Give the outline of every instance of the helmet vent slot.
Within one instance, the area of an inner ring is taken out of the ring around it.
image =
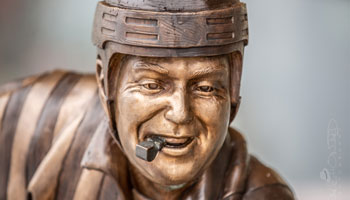
[[[126,39],[131,40],[158,40],[158,35],[156,34],[141,33],[131,32],[126,32]]]
[[[158,25],[158,20],[154,19],[145,19],[129,17],[126,17],[125,22],[125,23],[134,25],[149,26],[150,26],[154,27]]]
[[[210,25],[225,24],[230,24],[234,23],[234,17],[226,17],[224,18],[208,18],[207,20],[207,24]]]
[[[108,21],[115,22],[116,22],[117,18],[117,15],[113,15],[108,13],[103,13],[103,19]]]
[[[232,32],[228,32],[224,33],[211,33],[207,34],[207,39],[209,40],[224,39],[230,39],[234,38],[234,33]]]

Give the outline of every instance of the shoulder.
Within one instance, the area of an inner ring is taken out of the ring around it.
[[[250,156],[248,171],[248,175],[246,184],[246,191],[244,195],[244,200],[270,199],[289,200],[294,200],[293,193],[287,184],[279,175],[279,174],[272,169],[266,166],[262,163],[254,156]]]
[[[28,87],[32,87],[32,86],[41,82],[43,82],[47,83],[46,79],[50,79],[52,81],[50,82],[55,82],[58,78],[58,80],[62,78],[66,75],[68,74],[72,74],[74,73],[62,70],[54,70],[56,71],[52,71],[25,77],[0,85],[0,96],[2,96],[19,92],[23,89]]]
[[[90,103],[97,95],[97,86],[94,75],[85,75],[67,71],[59,70],[55,71],[49,72],[25,78],[0,86],[0,130],[2,136],[10,134],[15,140],[16,137],[29,140],[33,138],[38,137],[43,134],[52,134],[56,137],[65,124],[75,118],[77,113],[85,111]],[[25,132],[26,137],[22,137]]]
[[[35,116],[40,119],[40,115],[45,114],[46,110],[50,110],[51,115],[55,111],[59,112],[59,110],[54,108],[58,108],[65,102],[82,98],[92,97],[91,93],[95,93],[97,89],[97,84],[94,75],[85,75],[63,70],[56,70],[54,71],[32,76],[17,80],[0,86],[0,119],[4,119],[2,125],[6,124],[5,118],[11,118],[10,120],[17,118],[29,119],[32,125],[37,122]]]
[[[93,75],[85,75],[67,71],[57,70],[55,71],[33,76],[19,80],[0,86],[0,153],[1,157],[0,168],[0,174],[5,174],[5,176],[0,176],[0,199],[6,198],[24,199],[25,193],[25,189],[44,159],[48,159],[47,155],[61,144],[67,145],[66,138],[73,138],[72,134],[77,134],[84,121],[90,120],[94,117],[87,114],[92,107],[102,113],[102,108],[98,106],[97,84]],[[91,127],[86,121],[86,128],[82,132]],[[71,148],[69,144],[66,148]]]
[[[95,76],[91,74],[82,74],[71,71],[61,70],[55,70],[39,74],[30,76],[15,80],[2,85],[0,85],[0,97],[18,92],[25,88],[32,87],[41,87],[41,89],[47,90],[52,89],[58,86],[63,84],[66,86],[75,85],[80,79],[84,79],[86,82],[90,82],[92,84],[97,85],[95,80]],[[84,88],[87,89],[89,88]]]
[[[276,199],[281,200],[293,200],[294,198],[293,193],[286,182],[282,179],[278,173],[269,167],[265,165],[256,158],[248,153],[246,145],[246,141],[241,133],[237,129],[229,128],[229,134],[232,148],[232,152],[231,156],[233,160],[229,166],[227,179],[225,183],[224,198],[240,196],[243,200],[272,200]]]

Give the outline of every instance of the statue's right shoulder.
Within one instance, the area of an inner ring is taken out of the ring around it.
[[[27,185],[33,176],[43,159],[62,133],[70,127],[82,120],[90,106],[95,102],[98,102],[97,84],[94,75],[85,75],[67,71],[58,70],[33,76],[19,80],[0,86],[0,156],[1,160],[0,165],[0,199],[25,199]]]
[[[97,94],[97,84],[94,75],[85,75],[63,70],[56,70],[53,71],[20,79],[0,86],[0,132],[7,132],[14,133],[21,123],[27,129],[33,125],[33,129],[42,117],[45,119],[57,115],[61,112],[61,115],[71,115],[67,112],[72,109],[76,113],[84,108],[85,103]],[[62,116],[62,119],[58,126],[62,126],[66,117]],[[59,119],[51,119],[55,121]]]

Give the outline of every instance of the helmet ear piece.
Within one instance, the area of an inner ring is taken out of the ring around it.
[[[231,103],[230,118],[230,123],[232,123],[232,122],[235,118],[238,112],[240,106],[241,100],[241,96],[239,96],[238,101],[235,103]]]
[[[230,119],[230,123],[232,122],[236,115],[237,115],[241,100],[240,91],[241,80],[242,72],[242,65],[243,57],[241,53],[241,52],[236,51],[231,54],[229,54],[230,58],[229,60],[230,64],[230,88],[231,102]]]
[[[99,90],[99,95],[104,109],[106,113],[110,131],[112,136],[122,151],[123,150],[117,130],[116,117],[115,97],[117,88],[117,84],[120,70],[122,63],[126,57],[126,56],[122,54],[117,53],[110,56],[110,59],[103,59],[99,56],[97,57],[96,64],[96,77]]]
[[[114,110],[115,111],[114,99],[109,99],[106,94],[105,79],[103,67],[103,63],[99,55],[96,60],[96,76],[99,92],[100,99],[106,114],[107,114],[109,126],[113,137],[117,140],[117,144],[121,146],[119,138],[119,136],[117,133]]]
[[[105,99],[106,97],[105,86],[104,81],[103,64],[101,59],[99,55],[96,60],[96,78],[99,90],[101,94]]]

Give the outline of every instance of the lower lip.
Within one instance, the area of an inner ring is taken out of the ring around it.
[[[165,154],[169,156],[182,156],[188,153],[191,151],[196,142],[195,143],[196,139],[197,138],[193,138],[188,144],[180,147],[170,147],[165,145],[160,152]]]

